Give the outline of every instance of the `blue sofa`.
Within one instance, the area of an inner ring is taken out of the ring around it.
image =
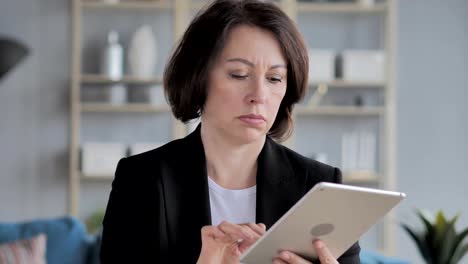
[[[30,238],[44,232],[47,236],[47,241],[46,256],[48,264],[99,264],[99,253],[100,241],[99,236],[88,235],[86,229],[82,223],[76,219],[71,217],[62,217],[53,219],[41,220],[19,223],[0,223],[0,244],[17,240]],[[409,263],[397,259],[385,257],[369,251],[362,250],[361,255],[361,264],[407,264]]]
[[[76,219],[71,217],[63,217],[54,219],[41,220],[19,223],[0,223],[0,244],[18,240],[30,238],[44,232],[47,236],[46,257],[48,264],[98,264],[98,237],[87,234],[86,229],[82,223]]]

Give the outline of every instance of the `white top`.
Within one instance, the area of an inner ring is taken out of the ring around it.
[[[212,225],[217,225],[225,220],[231,223],[238,224],[251,222],[255,224],[256,206],[256,185],[248,188],[235,190],[223,188],[215,182],[208,176],[209,193]]]

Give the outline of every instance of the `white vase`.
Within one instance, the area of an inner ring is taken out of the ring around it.
[[[122,77],[123,73],[123,49],[119,41],[119,35],[116,31],[112,30],[108,33],[106,47],[103,49],[101,61],[101,73],[106,76],[113,80],[118,80]]]
[[[139,28],[133,35],[130,44],[128,52],[128,68],[131,75],[142,78],[146,78],[154,76],[157,57],[157,53],[156,40],[154,33],[149,25],[144,25]]]

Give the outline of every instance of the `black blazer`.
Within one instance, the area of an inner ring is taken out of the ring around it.
[[[200,125],[193,133],[182,139],[176,140],[151,151],[123,159],[118,164],[103,223],[102,245],[100,255],[102,263],[195,263],[201,251],[201,227],[211,224],[209,194],[204,149],[200,138]],[[268,138],[258,158],[257,179],[256,222],[265,224],[268,229],[310,189],[317,183],[322,181],[340,183],[342,179],[340,170],[304,157]],[[359,256],[360,248],[357,242],[337,261],[342,264],[351,264],[360,263]]]

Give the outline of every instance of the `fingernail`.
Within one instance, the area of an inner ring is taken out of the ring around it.
[[[283,259],[288,260],[290,257],[288,253],[284,252],[283,252],[280,254]]]

